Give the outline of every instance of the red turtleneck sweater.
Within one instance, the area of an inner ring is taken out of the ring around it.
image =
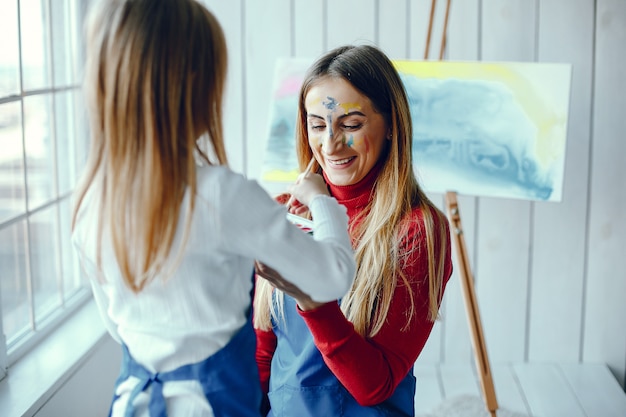
[[[337,303],[332,302],[310,311],[298,310],[311,332],[315,343],[328,367],[360,405],[369,406],[383,402],[392,395],[396,387],[414,365],[430,334],[434,324],[428,318],[428,288],[427,277],[428,265],[422,210],[414,209],[412,213],[414,221],[401,242],[401,253],[408,254],[408,259],[403,265],[403,272],[410,281],[415,301],[415,315],[407,330],[407,313],[410,309],[409,292],[403,283],[399,282],[393,296],[385,324],[379,332],[372,338],[362,336],[355,331],[352,323],[346,319]],[[346,206],[348,215],[351,220],[367,206],[378,171],[376,166],[366,177],[357,184],[349,186],[339,186],[329,185],[331,193],[340,203]],[[273,332],[257,330],[257,359],[262,387],[267,394],[269,384],[271,359],[276,346],[276,338]],[[448,239],[445,258],[444,289],[452,271],[450,243]]]

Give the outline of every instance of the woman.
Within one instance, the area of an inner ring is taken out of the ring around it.
[[[413,416],[415,385],[412,369],[431,332],[447,282],[452,271],[448,222],[420,188],[413,171],[411,119],[407,97],[398,73],[383,52],[373,46],[345,46],[333,50],[320,58],[308,71],[300,91],[296,133],[299,164],[302,168],[314,157],[316,161],[314,171],[322,174],[332,195],[347,208],[353,245],[357,261],[357,275],[349,293],[338,302],[318,303],[292,285],[281,285],[279,273],[263,265],[256,266],[258,275],[272,278],[277,288],[260,278],[255,302],[255,326],[257,333],[257,358],[262,386],[268,395],[269,416]],[[291,213],[310,216],[306,206],[291,198]]]
[[[296,198],[310,206],[321,232],[311,239],[285,218],[285,211],[259,185],[228,169],[222,130],[222,100],[226,70],[226,45],[222,29],[214,15],[196,0],[102,0],[94,4],[88,23],[86,76],[84,84],[89,110],[92,141],[86,173],[77,191],[73,222],[73,240],[104,322],[112,337],[122,345],[124,356],[111,407],[112,416],[258,416],[262,396],[255,360],[255,338],[251,318],[254,259],[267,263],[316,300],[329,301],[343,296],[352,284],[355,268],[345,209],[330,197],[321,175],[305,175],[291,190]],[[329,265],[319,265],[317,258],[329,259]],[[300,253],[312,253],[312,258],[301,259]]]

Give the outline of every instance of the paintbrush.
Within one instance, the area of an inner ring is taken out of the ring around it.
[[[306,177],[311,171],[314,163],[317,160],[313,156],[305,169],[302,174],[302,177]],[[295,197],[291,196],[286,204],[286,205],[288,212],[294,200],[294,198]]]
[[[314,163],[316,161],[315,157],[312,157],[311,161],[309,162],[307,166],[303,172],[303,176],[307,176],[310,173]]]

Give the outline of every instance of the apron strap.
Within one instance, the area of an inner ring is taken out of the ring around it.
[[[125,413],[125,417],[133,417],[135,410],[133,403],[139,393],[144,391],[151,387],[151,392],[149,404],[149,413],[150,417],[165,417],[167,416],[163,394],[163,384],[164,380],[181,380],[192,379],[193,375],[184,375],[181,373],[174,374],[178,369],[171,373],[171,377],[162,378],[159,373],[154,374],[150,372],[130,357],[127,346],[123,345],[124,355],[124,361],[127,365],[127,375],[134,376],[140,380],[131,393],[127,405]]]

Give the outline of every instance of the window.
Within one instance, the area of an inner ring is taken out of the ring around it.
[[[0,379],[4,376],[7,366],[90,296],[88,283],[81,279],[77,262],[70,243],[71,193],[86,156],[88,138],[81,93],[79,88],[83,59],[81,46],[83,22],[88,0],[0,0],[0,35],[3,44],[0,61],[0,333],[4,340],[0,340]]]

